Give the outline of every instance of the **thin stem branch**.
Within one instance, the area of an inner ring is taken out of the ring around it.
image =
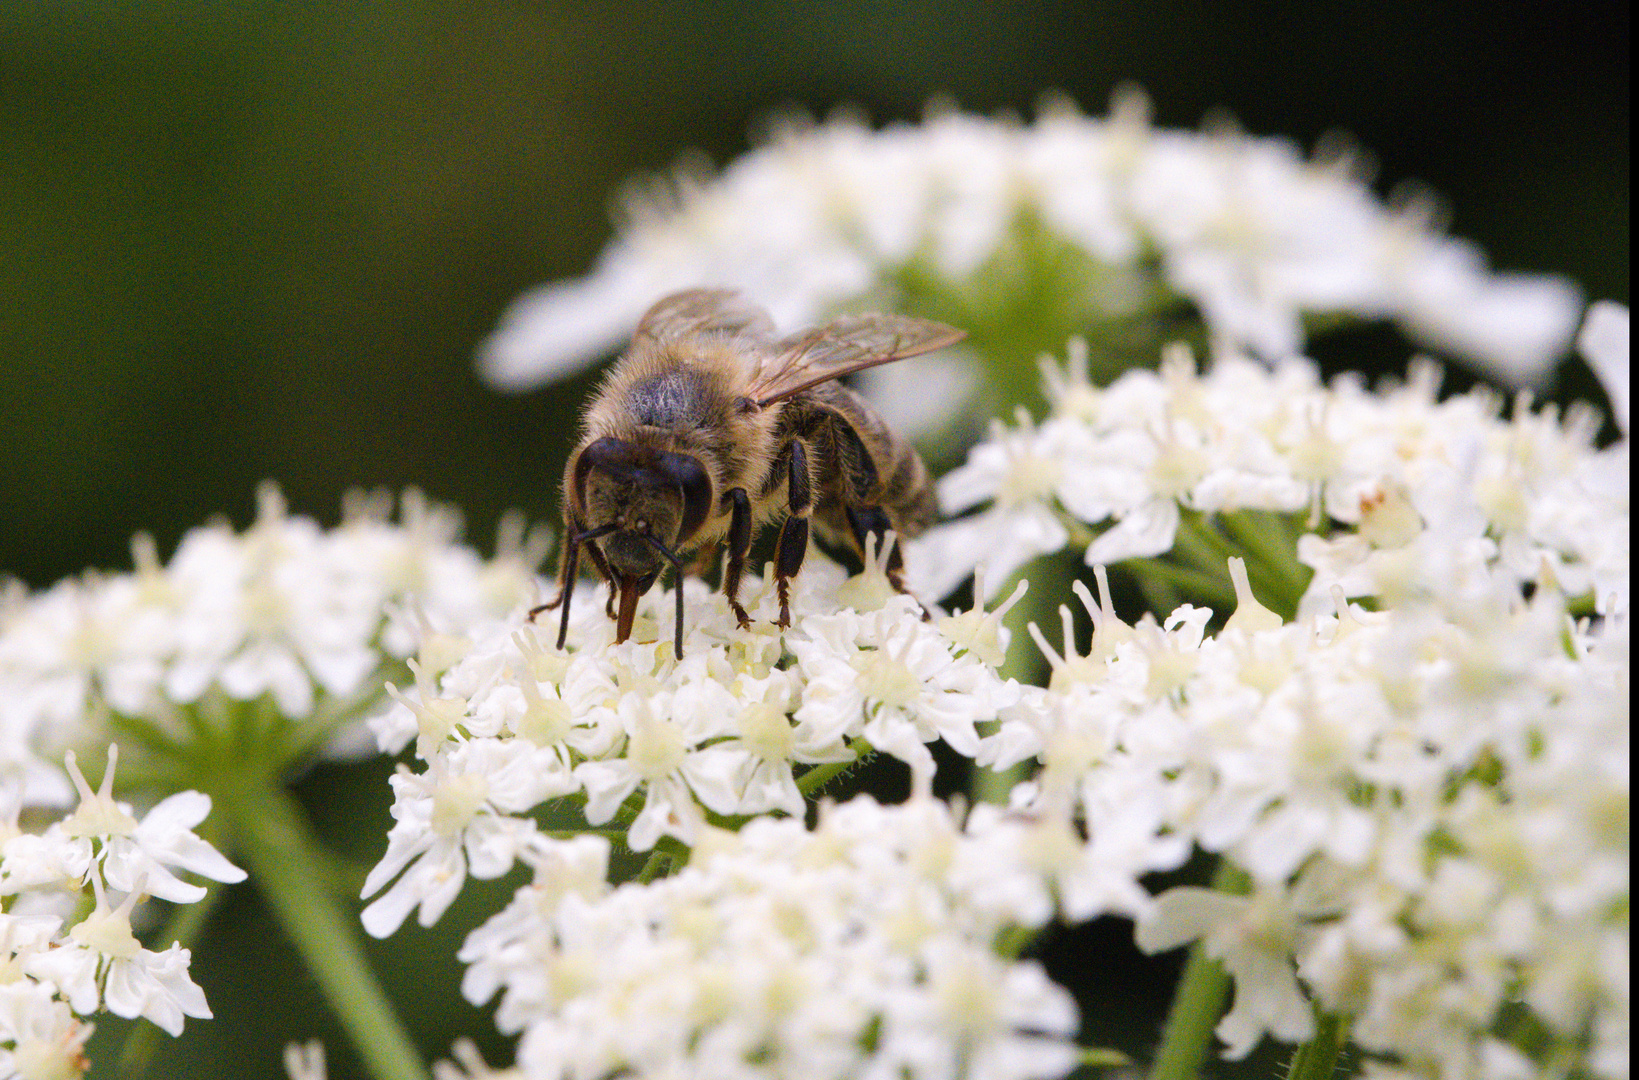
[[[850,741],[849,748],[855,751],[856,757],[848,761],[827,763],[815,766],[796,779],[798,789],[805,799],[811,797],[826,784],[853,767],[875,750],[865,739],[856,738]]]
[[[1343,1048],[1347,1043],[1348,1017],[1322,1012],[1316,1008],[1316,1033],[1309,1041],[1298,1048],[1293,1056],[1286,1080],[1330,1080],[1333,1076]]]
[[[1192,947],[1169,1013],[1161,1044],[1149,1075],[1149,1080],[1193,1080],[1199,1076],[1230,991],[1230,976],[1220,963],[1207,955],[1203,943],[1198,941]],[[1225,860],[1220,861],[1211,883],[1217,890],[1238,894],[1248,891],[1250,883],[1245,873]]]
[[[657,846],[651,853],[636,880],[641,884],[648,884],[661,875],[661,871],[671,862],[671,855]]]

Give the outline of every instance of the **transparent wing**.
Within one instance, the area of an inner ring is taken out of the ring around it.
[[[690,289],[665,296],[654,304],[642,317],[634,334],[634,340],[645,337],[660,340],[707,332],[721,332],[755,337],[766,341],[772,338],[775,328],[768,314],[736,289]]]
[[[778,342],[773,355],[761,361],[746,396],[761,406],[782,400],[811,387],[856,371],[942,348],[966,337],[966,332],[938,323],[892,314],[869,314],[843,317]]]

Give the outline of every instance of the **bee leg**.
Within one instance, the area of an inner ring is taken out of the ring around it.
[[[598,529],[582,533],[566,527],[566,546],[563,560],[560,566],[560,590],[558,598],[548,604],[538,606],[529,612],[528,618],[531,622],[539,612],[562,604],[562,615],[556,647],[562,651],[566,641],[573,587],[577,578],[578,555],[583,545],[604,577],[611,580],[606,562],[594,540],[614,530],[612,526],[605,526]]]
[[[559,563],[557,576],[558,596],[549,602],[535,606],[527,613],[526,620],[532,623],[541,612],[554,609],[566,601],[573,579],[575,550],[579,545],[573,540],[579,530],[565,507],[563,526],[564,547],[560,551]]]
[[[612,585],[616,580],[615,576],[603,554],[595,542],[588,541],[584,545],[587,554],[601,578]],[[617,616],[615,605],[616,595],[612,587],[606,602],[606,614],[613,621]]]
[[[887,514],[881,507],[846,507],[846,513],[862,558],[866,556],[867,547],[866,543],[867,537],[875,536],[875,549],[879,556],[886,542],[886,534],[893,526]],[[903,580],[902,538],[896,534],[896,541],[887,556],[884,569],[890,585],[899,593],[916,598],[907,588]],[[922,608],[924,621],[931,616],[918,599],[918,606]]]
[[[703,578],[718,560],[722,548],[720,544],[704,546],[684,570],[685,575]]]
[[[789,598],[789,580],[799,572],[804,561],[809,541],[810,526],[808,518],[813,508],[813,495],[811,474],[808,467],[807,452],[803,442],[798,439],[791,442],[788,475],[788,516],[782,527],[777,547],[776,577],[780,608],[778,625],[782,630],[790,625]]]
[[[741,629],[749,629],[750,621],[748,614],[738,600],[738,592],[751,542],[752,524],[751,508],[746,491],[742,488],[733,488],[725,496],[731,503],[731,519],[728,537],[729,557],[723,580],[724,593]]]

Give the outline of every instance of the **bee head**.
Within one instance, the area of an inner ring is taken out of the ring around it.
[[[667,563],[678,563],[677,549],[701,529],[713,502],[710,478],[697,458],[641,445],[610,436],[596,440],[583,449],[574,467],[573,482],[585,509],[585,531],[601,533],[598,543],[616,579],[620,610],[617,640],[625,640],[638,597],[650,589]]]

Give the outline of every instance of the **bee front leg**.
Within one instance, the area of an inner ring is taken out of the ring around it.
[[[807,551],[810,529],[809,516],[813,508],[812,478],[809,469],[805,445],[799,438],[790,443],[788,478],[788,516],[782,527],[778,542],[776,560],[776,577],[780,608],[778,625],[782,630],[790,626],[789,597],[789,580],[800,571]]]
[[[729,556],[723,582],[724,592],[741,629],[749,629],[750,621],[748,614],[738,600],[738,592],[751,542],[752,526],[751,506],[746,491],[742,488],[733,488],[724,496],[731,502],[731,518],[728,539]]]
[[[527,614],[527,621],[533,622],[541,612],[554,609],[565,602],[570,590],[576,563],[576,550],[578,543],[573,539],[581,529],[570,515],[566,505],[563,517],[563,546],[560,550],[557,575],[558,593],[557,597],[551,601],[533,607]]]
[[[610,584],[611,588],[606,603],[606,614],[611,620],[616,619],[614,582],[616,578],[602,552],[596,543],[589,540],[584,545],[587,554],[597,572],[604,581]]]

